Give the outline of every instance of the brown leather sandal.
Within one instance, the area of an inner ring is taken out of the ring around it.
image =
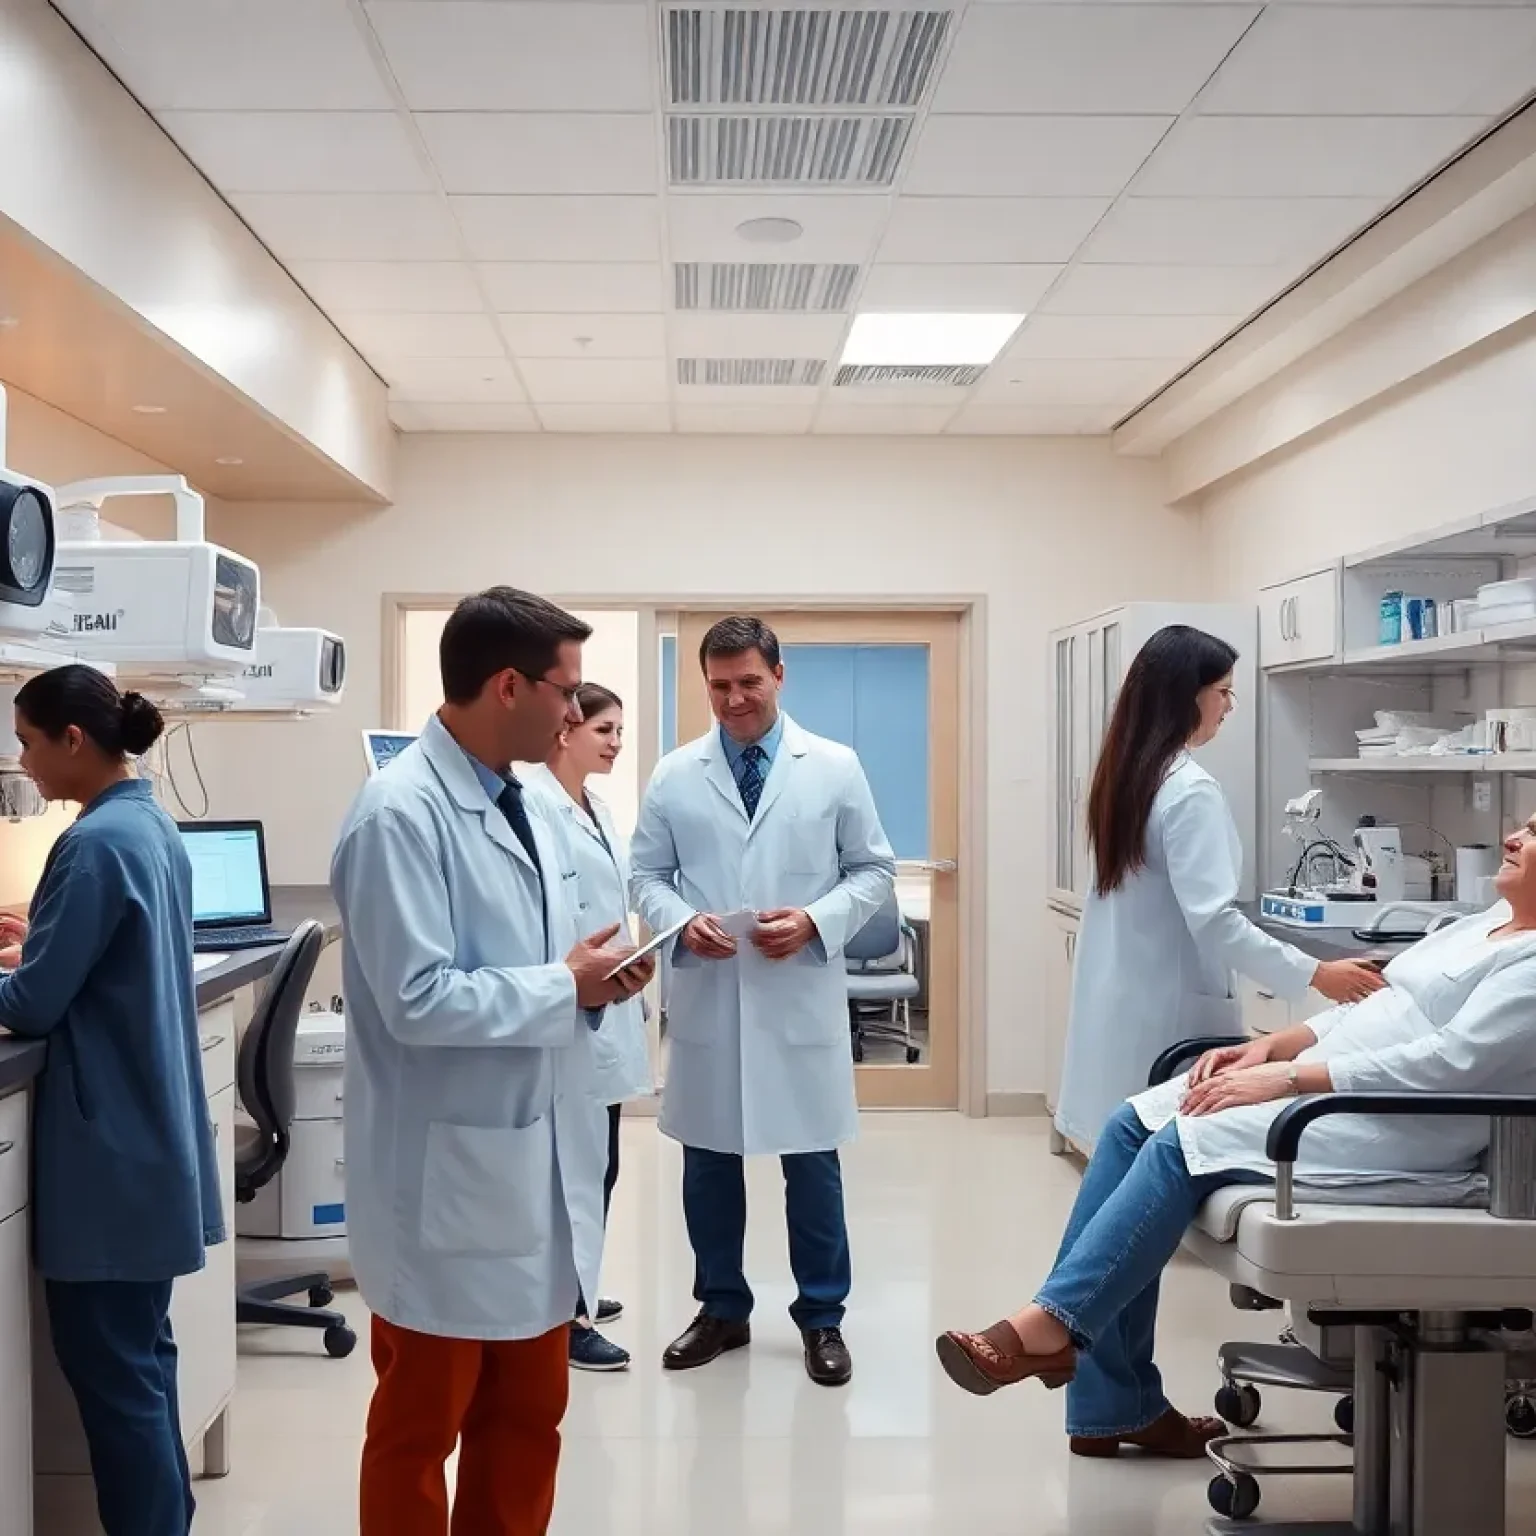
[[[941,1365],[954,1384],[975,1395],[989,1395],[1001,1388],[1036,1376],[1050,1390],[1069,1384],[1075,1374],[1077,1350],[1071,1345],[1050,1355],[1032,1355],[1025,1352],[1021,1340],[1010,1322],[1003,1320],[979,1334],[950,1331],[938,1337],[935,1348]]]
[[[1171,1407],[1148,1427],[1127,1435],[1103,1437],[1070,1437],[1069,1446],[1073,1455],[1092,1458],[1112,1458],[1117,1456],[1122,1446],[1139,1449],[1144,1455],[1167,1459],[1194,1460],[1205,1456],[1207,1444],[1227,1432],[1227,1426],[1222,1420],[1208,1417],[1187,1418]]]

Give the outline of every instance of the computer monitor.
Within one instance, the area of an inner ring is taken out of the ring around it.
[[[363,730],[363,741],[370,777],[378,772],[416,740],[416,734],[378,729]]]
[[[194,930],[268,925],[271,921],[271,900],[261,821],[226,821],[177,824],[192,866]]]

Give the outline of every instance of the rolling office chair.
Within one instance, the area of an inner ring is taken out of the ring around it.
[[[911,1000],[919,995],[921,985],[917,973],[915,935],[902,917],[894,890],[877,913],[847,943],[844,951],[848,974],[848,990],[853,1059],[863,1061],[865,1038],[892,1039],[904,1045],[907,1064],[917,1064],[921,1049],[912,1042]],[[888,1008],[886,1020],[873,1020],[866,1016],[869,1008]]]
[[[313,920],[301,924],[289,939],[267,983],[242,1040],[238,1060],[238,1091],[241,1104],[254,1123],[236,1135],[236,1201],[247,1204],[281,1170],[290,1150],[290,1129],[295,1109],[294,1050],[299,1017],[323,943],[323,928]],[[334,1297],[329,1275],[314,1272],[239,1286],[237,1294],[237,1322],[323,1329],[323,1345],[330,1356],[343,1359],[353,1351],[357,1338],[340,1313],[325,1309]],[[308,1307],[287,1303],[284,1298],[307,1292]]]

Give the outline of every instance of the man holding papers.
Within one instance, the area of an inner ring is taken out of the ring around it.
[[[856,1135],[856,1117],[843,946],[882,905],[894,884],[895,864],[862,769],[852,750],[806,732],[778,710],[783,668],[775,634],[757,619],[728,617],[706,634],[699,659],[719,728],[668,755],[659,765],[644,798],[632,844],[633,905],[654,931],[688,920],[676,943],[668,1011],[669,1060],[660,1129],[684,1145],[684,1211],[697,1266],[694,1294],[702,1310],[662,1357],[668,1370],[698,1367],[749,1343],[753,1297],[743,1272],[746,1207],[743,1156],[772,1153],[782,1160],[791,1262],[799,1292],[790,1314],[802,1333],[807,1372],[820,1385],[843,1385],[853,1371],[841,1328],[851,1275],[837,1147]]]

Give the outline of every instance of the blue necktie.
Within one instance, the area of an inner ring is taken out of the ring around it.
[[[764,785],[762,765],[767,755],[759,744],[752,744],[744,750],[741,757],[738,787],[744,808],[750,821],[755,815]]]

